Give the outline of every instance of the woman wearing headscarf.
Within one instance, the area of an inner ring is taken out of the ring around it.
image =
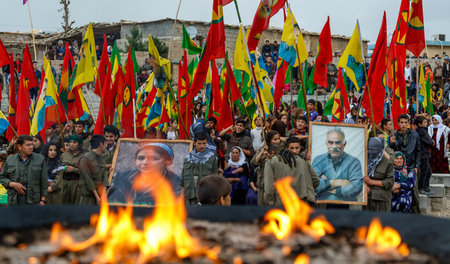
[[[411,207],[413,196],[413,190],[415,183],[415,173],[413,169],[409,169],[406,165],[406,160],[405,155],[401,152],[394,152],[394,170],[395,182],[392,189],[392,201],[391,205],[392,207],[392,211],[407,213],[411,212]]]
[[[249,179],[250,171],[245,155],[240,147],[234,145],[230,152],[230,156],[228,160],[225,165],[225,170],[223,176],[232,184],[231,201],[231,205],[240,204],[245,204],[246,200],[247,193],[249,189]]]
[[[448,136],[450,132],[449,128],[443,124],[442,119],[439,115],[432,115],[432,124],[428,128],[428,132],[429,136],[433,139],[434,143],[431,149],[430,165],[433,173],[449,173],[448,154],[447,148],[448,142]]]
[[[391,196],[392,187],[394,184],[394,171],[392,162],[383,155],[384,151],[384,140],[377,137],[373,137],[369,139],[368,146],[368,167],[367,171],[368,175],[364,176],[364,182],[366,183],[369,190],[368,195],[368,202],[364,209],[366,210],[379,211],[384,211],[388,212],[391,211]]]
[[[155,200],[153,196],[152,190],[160,184],[160,176],[166,179],[171,186],[175,195],[179,195],[181,191],[180,180],[180,176],[169,170],[169,166],[173,163],[174,155],[173,151],[168,145],[160,143],[148,143],[141,146],[137,151],[135,157],[135,168],[115,174],[108,193],[108,201],[116,203],[125,203],[130,201],[134,204],[147,205],[154,205]]]

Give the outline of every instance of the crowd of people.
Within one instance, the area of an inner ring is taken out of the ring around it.
[[[207,115],[206,97],[196,96],[192,113],[194,122],[189,129],[189,136],[194,142],[194,149],[185,157],[182,173],[174,186],[183,194],[187,205],[212,204],[278,206],[282,203],[274,187],[275,181],[289,175],[294,176],[293,187],[300,198],[312,205],[317,205],[317,200],[327,200],[327,196],[344,196],[346,182],[324,179],[321,172],[310,162],[309,137],[310,122],[329,122],[330,118],[324,114],[325,101],[308,100],[306,109],[297,108],[296,102],[283,102],[273,114],[266,116],[257,116],[251,120],[248,115],[241,115],[238,106],[234,110],[234,125],[220,130],[216,129],[217,119]],[[432,81],[433,87],[432,94],[434,115],[428,115],[420,104],[417,116],[416,95],[416,72],[419,65],[412,69],[408,62],[405,68],[409,100],[408,113],[398,116],[398,130],[394,131],[388,110],[380,124],[373,125],[359,105],[361,100],[351,88],[348,93],[351,110],[346,117],[344,123],[368,125],[370,129],[367,153],[367,174],[363,178],[369,198],[365,209],[383,211],[419,212],[418,194],[432,195],[429,185],[431,173],[449,173],[448,156],[449,117],[450,73],[449,59],[446,55],[442,64],[438,59],[433,72],[429,63],[425,63],[425,73]],[[114,126],[105,126],[103,135],[93,135],[93,121],[70,120],[60,130],[56,124],[46,130],[44,141],[40,135],[33,136],[22,135],[12,139],[6,152],[0,155],[1,172],[0,183],[8,190],[8,205],[26,204],[100,204],[100,196],[107,192],[110,184],[108,176],[117,142],[122,132]],[[327,135],[327,145],[330,152],[323,157],[331,163],[344,161],[343,148],[346,143],[345,136],[336,130]],[[171,120],[164,131],[153,127],[146,128],[144,136],[149,139],[179,139],[179,130],[183,129],[176,120]],[[278,44],[267,41],[262,49],[262,56],[271,76],[276,70]],[[151,69],[144,64],[139,80],[146,80]],[[59,43],[52,58],[58,59],[64,46]],[[20,54],[15,63],[20,73]],[[76,53],[78,44],[74,42],[71,48]],[[330,204],[321,206],[334,207]]]

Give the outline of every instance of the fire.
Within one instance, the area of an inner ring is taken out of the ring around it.
[[[370,251],[378,254],[393,253],[397,253],[405,257],[409,255],[409,250],[406,244],[401,242],[401,237],[399,233],[394,229],[388,226],[383,228],[382,224],[378,218],[374,218],[371,223],[368,229],[366,227],[362,227],[357,230],[356,235],[361,242],[365,242],[365,244],[369,249]]]
[[[308,224],[309,217],[313,210],[309,205],[299,199],[295,192],[290,185],[293,180],[293,177],[286,177],[274,183],[279,194],[286,211],[278,209],[271,209],[265,216],[265,220],[269,223],[263,228],[263,232],[267,233],[271,233],[275,235],[277,239],[281,240],[287,238],[294,230],[299,230],[309,235],[315,239],[318,240],[327,233],[334,233],[335,231],[334,227],[326,220],[324,216],[320,216],[315,218]]]
[[[304,254],[299,254],[301,255],[298,255],[294,262],[294,264],[310,264],[308,255]]]
[[[105,196],[103,199],[99,216],[96,216],[96,233],[90,238],[83,242],[75,242],[69,234],[63,230],[59,223],[55,223],[52,230],[50,241],[59,247],[60,252],[69,251],[80,251],[97,244],[101,245],[101,251],[96,258],[96,263],[145,263],[156,258],[165,261],[203,255],[214,261],[217,261],[218,248],[209,249],[202,246],[197,240],[190,236],[185,226],[186,214],[183,197],[175,197],[170,185],[161,175],[153,173],[141,174],[147,181],[138,180],[134,184],[154,182],[158,183],[158,187],[150,190],[155,198],[155,207],[152,216],[145,218],[142,231],[137,228],[132,218],[132,207],[118,208],[117,213],[110,211]]]

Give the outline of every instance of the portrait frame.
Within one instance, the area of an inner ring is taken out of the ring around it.
[[[192,151],[194,142],[191,140],[176,140],[154,139],[144,139],[124,138],[120,138],[117,143],[112,162],[112,168],[109,174],[109,184],[112,185],[116,177],[121,177],[121,172],[134,169],[136,168],[135,157],[136,151],[143,145],[149,143],[161,143],[167,145],[172,149],[174,156],[173,162],[169,167],[177,176],[182,174],[184,160],[188,153]],[[109,205],[125,205],[127,201],[120,202],[116,202],[108,200]],[[152,205],[138,204],[131,204],[132,206],[139,207],[152,207]],[[108,196],[110,191],[108,190]]]
[[[367,175],[367,155],[368,133],[368,129],[367,125],[336,123],[311,122],[309,128],[309,148],[311,157],[310,160],[311,165],[315,164],[314,160],[317,156],[322,155],[328,152],[326,141],[327,134],[330,130],[339,129],[345,134],[346,144],[343,151],[347,153],[354,158],[360,161],[362,175],[360,179],[362,185],[362,189],[357,198],[356,201],[333,199],[320,199],[316,196],[316,203],[322,203],[356,205],[367,205],[368,195],[366,191],[366,185],[363,181],[363,177]],[[326,176],[318,174],[319,178],[326,178]],[[364,145],[360,143],[364,141]]]

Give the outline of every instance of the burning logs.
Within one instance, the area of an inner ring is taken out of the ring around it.
[[[80,217],[66,231],[61,224],[55,223],[51,232],[44,228],[26,229],[20,227],[20,219],[29,225],[40,216],[39,223],[53,223],[55,217],[71,221],[70,216],[93,208],[77,208],[79,212],[71,212],[66,215],[59,211],[55,210],[60,215],[49,213],[53,208],[42,208],[26,207],[2,210],[3,221],[0,221],[0,229],[5,229],[0,241],[0,263],[165,263],[346,263],[374,263],[378,262],[435,263],[446,259],[449,251],[443,251],[441,247],[448,247],[448,232],[439,237],[432,237],[433,241],[440,243],[439,251],[434,251],[427,247],[427,238],[419,236],[422,231],[418,229],[405,235],[406,241],[399,234],[407,228],[423,226],[423,220],[432,222],[436,219],[420,217],[420,223],[404,221],[405,216],[392,214],[380,215],[382,222],[376,220],[367,228],[369,220],[375,215],[365,212],[337,211],[328,211],[323,215],[313,214],[313,209],[298,199],[290,185],[291,178],[286,178],[275,184],[286,209],[272,209],[268,212],[263,208],[234,207],[230,208],[218,207],[190,208],[192,219],[186,219],[186,210],[182,198],[174,196],[164,182],[155,192],[156,207],[151,210],[138,210],[144,217],[133,214],[132,207],[112,209],[104,201],[99,215],[92,215],[91,227],[84,225],[78,225]],[[398,233],[394,228],[382,226],[386,218],[393,226],[400,227]],[[419,252],[414,246],[427,250],[432,255]],[[4,221],[5,217],[19,220],[19,222]],[[21,213],[30,215],[32,219],[21,217]],[[5,222],[14,228],[5,228]],[[38,210],[36,215],[29,213],[34,210]],[[448,221],[441,225],[448,228]],[[54,208],[67,209],[63,206]]]

